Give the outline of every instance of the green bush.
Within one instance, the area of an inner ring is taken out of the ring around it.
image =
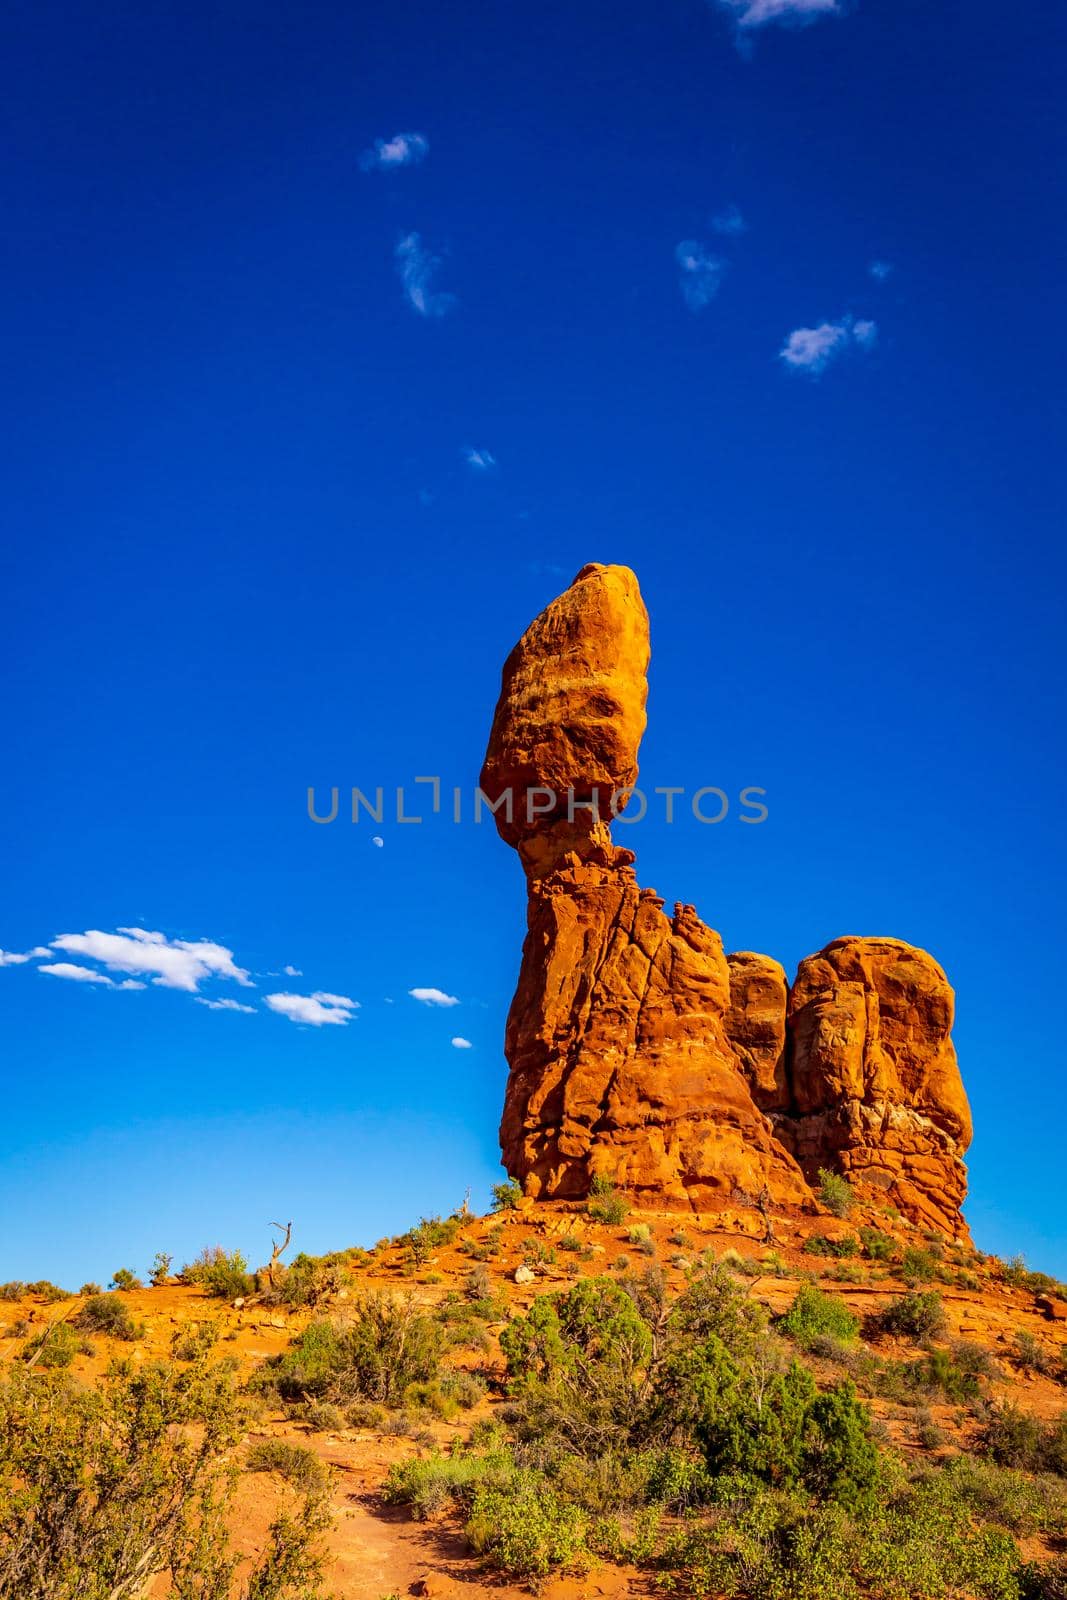
[[[79,1349],[79,1341],[70,1324],[64,1321],[59,1321],[29,1338],[22,1347],[20,1354],[22,1360],[44,1369],[62,1369],[70,1366]]]
[[[128,1268],[120,1268],[114,1274],[110,1286],[112,1290],[127,1291],[140,1290],[143,1286],[142,1281]]]
[[[127,1341],[133,1341],[143,1337],[144,1328],[133,1321],[127,1306],[113,1294],[97,1294],[88,1300],[73,1320],[74,1325],[83,1330]]]
[[[313,1450],[278,1439],[271,1439],[254,1443],[246,1450],[245,1469],[250,1472],[274,1472],[281,1476],[295,1488],[305,1493],[314,1493],[324,1490],[328,1481],[328,1470]]]
[[[937,1261],[930,1251],[916,1246],[906,1246],[901,1261],[901,1276],[908,1285],[931,1282],[937,1277],[938,1267]]]
[[[148,1362],[135,1372],[128,1365],[114,1368],[90,1391],[63,1376],[15,1366],[0,1375],[0,1594],[21,1600],[102,1600],[143,1594],[165,1574],[167,1592],[216,1600],[232,1594],[242,1559],[229,1541],[234,1480],[230,1458],[247,1421],[232,1375],[220,1368],[175,1369]],[[322,1593],[318,1540],[328,1519],[321,1497],[307,1496],[280,1511],[262,1548],[241,1575],[245,1600],[309,1600]]]
[[[624,1197],[616,1192],[614,1185],[609,1180],[602,1178],[594,1178],[590,1188],[590,1198],[586,1204],[586,1211],[589,1216],[607,1226],[616,1227],[622,1225],[629,1213],[630,1207]]]
[[[826,1169],[820,1169],[818,1173],[819,1197],[823,1205],[836,1217],[843,1218],[849,1216],[854,1204],[855,1198],[852,1188],[844,1177]]]
[[[471,1547],[503,1572],[520,1578],[544,1578],[553,1568],[585,1563],[588,1520],[580,1508],[561,1499],[548,1482],[533,1472],[519,1470],[504,1489],[483,1485],[476,1487],[466,1531]]]
[[[516,1208],[523,1195],[522,1186],[515,1180],[510,1178],[491,1187],[492,1209],[495,1211],[503,1211]]]
[[[886,1262],[892,1260],[895,1252],[895,1243],[892,1237],[870,1226],[862,1226],[859,1231],[860,1240],[866,1253],[871,1260]]]
[[[850,1235],[836,1240],[823,1235],[813,1235],[806,1239],[803,1249],[807,1253],[820,1256],[838,1258],[849,1258],[859,1254],[860,1244],[858,1238]]]
[[[157,1287],[163,1286],[169,1278],[173,1257],[165,1252],[156,1252],[149,1274],[149,1279],[152,1286]]]
[[[99,1295],[102,1291],[101,1285],[92,1281],[88,1281],[82,1285],[78,1292],[80,1296],[87,1296],[87,1297]]]
[[[802,1284],[792,1305],[779,1322],[780,1329],[803,1347],[819,1336],[826,1336],[849,1344],[857,1336],[859,1325],[858,1320],[839,1297],[826,1294],[811,1284]]]
[[[297,1338],[286,1353],[267,1362],[258,1375],[258,1385],[273,1387],[284,1400],[326,1399],[344,1406],[363,1399],[391,1406],[399,1405],[410,1384],[429,1382],[436,1377],[445,1335],[439,1322],[410,1302],[375,1293],[355,1304],[345,1319],[313,1321]]]
[[[935,1337],[944,1330],[946,1319],[942,1298],[936,1291],[924,1292],[910,1292],[882,1308],[874,1319],[876,1326],[885,1332],[920,1339]]]

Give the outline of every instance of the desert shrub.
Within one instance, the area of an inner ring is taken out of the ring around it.
[[[511,1453],[494,1440],[489,1440],[490,1448],[481,1453],[460,1448],[445,1456],[435,1449],[428,1457],[395,1463],[384,1482],[383,1497],[389,1503],[409,1505],[416,1520],[423,1520],[434,1516],[451,1504],[469,1512],[477,1487],[490,1484],[505,1489],[515,1470]]]
[[[345,1424],[344,1414],[338,1406],[329,1401],[311,1400],[303,1409],[301,1414],[311,1432],[332,1432],[340,1430]]]
[[[1057,1555],[1047,1562],[1027,1564],[1022,1574],[1022,1594],[1025,1600],[1067,1600],[1067,1555]]]
[[[847,1516],[832,1502],[814,1507],[795,1493],[763,1489],[740,1480],[723,1485],[725,1503],[710,1521],[673,1534],[660,1560],[685,1577],[696,1593],[744,1594],[750,1600],[820,1600],[829,1594],[847,1600],[870,1594],[905,1600],[964,1593],[986,1600],[1018,1600],[1020,1564],[1014,1542],[1003,1530],[976,1526],[963,1508],[936,1478],[887,1496],[857,1516]]]
[[[810,1284],[802,1284],[791,1307],[780,1320],[779,1328],[803,1346],[817,1336],[824,1335],[845,1343],[852,1342],[858,1331],[858,1320],[837,1296],[829,1295]]]
[[[351,1267],[352,1251],[317,1257],[300,1252],[288,1267],[279,1274],[275,1284],[267,1286],[263,1291],[263,1302],[296,1308],[313,1307],[351,1285],[354,1281]]]
[[[586,1204],[586,1211],[591,1218],[608,1226],[620,1226],[629,1214],[629,1205],[622,1195],[617,1193],[613,1184],[605,1178],[599,1177],[593,1179],[590,1189],[590,1197]]]
[[[328,1470],[313,1450],[278,1439],[258,1441],[249,1446],[245,1460],[246,1470],[250,1472],[276,1472],[301,1492],[308,1493],[323,1490],[328,1480]]]
[[[1025,1331],[1015,1333],[1013,1344],[1013,1358],[1016,1365],[1023,1371],[1048,1376],[1057,1376],[1062,1366],[1062,1358],[1058,1359],[1045,1349],[1033,1335]]]
[[[895,1252],[895,1242],[891,1236],[869,1226],[862,1226],[859,1231],[860,1240],[866,1253],[871,1260],[886,1262],[891,1260]]]
[[[23,1281],[13,1280],[0,1284],[0,1301],[15,1301],[25,1297],[27,1290],[27,1286]]]
[[[668,1242],[682,1249],[687,1249],[691,1247],[691,1240],[686,1230],[680,1228],[671,1232],[668,1236]]]
[[[40,1298],[47,1304],[52,1304],[72,1298],[71,1292],[57,1285],[49,1280],[37,1280],[26,1285],[26,1292]]]
[[[173,1359],[184,1362],[199,1360],[209,1352],[218,1341],[219,1331],[216,1323],[208,1321],[195,1321],[178,1328],[173,1335],[171,1346],[171,1354]]]
[[[0,1594],[24,1600],[96,1600],[144,1593],[156,1575],[166,1574],[173,1592],[217,1600],[232,1592],[240,1561],[229,1540],[228,1515],[234,1484],[228,1458],[244,1427],[244,1415],[232,1375],[218,1368],[173,1369],[151,1363],[137,1371],[116,1367],[92,1390],[72,1384],[65,1376],[13,1368],[0,1377]],[[326,1520],[321,1497],[305,1496],[278,1514],[264,1547],[243,1579],[246,1600],[308,1600],[321,1593],[318,1541]]]
[[[248,1272],[246,1259],[238,1250],[230,1254],[220,1253],[205,1269],[199,1281],[207,1294],[218,1299],[232,1300],[250,1295],[255,1290],[255,1278]]]
[[[134,1322],[126,1305],[113,1294],[100,1294],[90,1298],[72,1320],[75,1326],[88,1332],[128,1341],[135,1341],[143,1336],[144,1328]]]
[[[529,1236],[522,1243],[522,1254],[524,1263],[529,1266],[534,1267],[541,1265],[555,1263],[555,1252],[542,1241]]]
[[[516,1208],[523,1195],[522,1187],[518,1181],[510,1178],[491,1187],[492,1210],[497,1211],[504,1211]]]
[[[569,1253],[574,1253],[579,1252],[582,1248],[582,1240],[572,1232],[560,1237],[557,1242],[557,1248],[562,1251]]]
[[[420,1219],[419,1223],[397,1238],[396,1244],[407,1246],[413,1265],[424,1266],[434,1251],[452,1242],[462,1226],[462,1217],[454,1216],[445,1219],[436,1216]]]
[[[22,1360],[45,1369],[62,1369],[70,1366],[79,1349],[79,1341],[75,1332],[67,1321],[59,1321],[31,1336],[22,1347],[20,1354]]]
[[[399,1404],[410,1385],[435,1379],[444,1339],[441,1324],[409,1301],[373,1293],[355,1304],[344,1320],[321,1320],[310,1323],[285,1354],[266,1363],[258,1375],[259,1384],[273,1387],[284,1400],[327,1399],[344,1406],[363,1399],[391,1406]]]
[[[149,1272],[149,1281],[153,1287],[163,1286],[169,1278],[173,1257],[165,1252],[157,1252]]]
[[[88,1281],[82,1285],[78,1292],[80,1296],[94,1296],[102,1293],[102,1288],[100,1284],[93,1281]]]
[[[844,1177],[827,1169],[820,1169],[818,1173],[819,1197],[824,1206],[836,1217],[843,1218],[849,1215],[854,1204],[854,1194],[852,1188]]]
[[[908,1285],[932,1282],[937,1276],[937,1261],[928,1249],[909,1245],[904,1249],[901,1260],[901,1276]]]
[[[935,1337],[943,1331],[947,1321],[941,1296],[935,1291],[923,1292],[912,1292],[901,1297],[882,1308],[872,1319],[880,1330],[888,1333],[920,1339]]]
[[[480,1484],[475,1490],[466,1532],[470,1546],[503,1572],[516,1577],[537,1578],[546,1577],[553,1567],[566,1567],[585,1555],[587,1520],[580,1508],[561,1499],[549,1483],[535,1473],[519,1470],[504,1489]]]
[[[979,1437],[979,1445],[997,1465],[1039,1471],[1042,1465],[1045,1431],[1038,1417],[1009,1402],[992,1408]]]
[[[142,1281],[129,1268],[120,1268],[113,1275],[110,1286],[111,1290],[128,1291],[138,1290],[143,1287]]]
[[[805,1253],[826,1257],[841,1258],[849,1258],[859,1253],[860,1245],[858,1238],[850,1235],[839,1239],[835,1239],[822,1235],[814,1235],[805,1240],[804,1247]]]

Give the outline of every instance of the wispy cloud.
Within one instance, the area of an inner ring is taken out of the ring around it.
[[[34,960],[35,955],[51,955],[51,950],[36,949],[38,950],[25,950],[21,952],[17,950],[0,950],[0,966],[21,966],[25,963]]]
[[[464,452],[464,457],[467,465],[477,472],[487,472],[493,470],[497,465],[496,459],[488,450],[468,448]]]
[[[308,996],[291,993],[276,993],[265,996],[265,1004],[273,1011],[286,1017],[293,1022],[317,1026],[332,1025],[343,1026],[349,1024],[360,1003],[348,997],[320,991]]]
[[[726,237],[737,237],[748,231],[748,224],[736,204],[731,204],[715,215],[711,219],[710,225],[714,232]]]
[[[835,323],[824,322],[816,327],[795,329],[789,335],[779,354],[780,358],[789,368],[818,376],[852,345],[867,351],[877,339],[877,326],[872,320],[847,317]]]
[[[212,941],[198,940],[170,940],[164,934],[139,928],[119,928],[114,934],[92,929],[80,934],[62,934],[52,941],[52,949],[85,957],[98,962],[109,970],[148,976],[154,985],[195,993],[203,979],[214,977],[232,980],[244,986],[253,986],[248,972],[235,964],[232,951]]]
[[[117,983],[103,972],[73,963],[60,962],[43,964],[37,969],[41,972],[72,981],[102,985],[119,990],[142,990],[147,986],[139,980],[128,979]]]
[[[372,147],[361,153],[359,165],[365,171],[389,171],[420,164],[429,152],[429,141],[423,134],[416,132],[395,133],[390,139],[374,139]]]
[[[454,1048],[465,1050],[473,1048],[471,1041],[466,1039],[461,1036],[456,1036],[452,1038],[451,1043]]]
[[[868,267],[868,275],[877,282],[884,282],[893,272],[893,264],[884,260],[879,259],[870,261]]]
[[[445,316],[456,303],[455,295],[434,289],[433,283],[442,261],[425,247],[420,234],[413,232],[400,237],[395,248],[395,261],[405,296],[415,311],[421,316],[435,318]]]
[[[197,1002],[211,1010],[235,1012],[253,1015],[256,1014],[256,1008],[228,998],[216,999],[211,999],[201,996],[197,996]]]
[[[76,964],[61,962],[40,965],[39,971],[62,978],[74,981],[111,985],[113,981],[101,972]]]
[[[411,988],[408,992],[411,997],[424,1004],[432,1006],[451,1007],[459,1004],[458,998],[450,995],[438,988],[430,987]]]
[[[804,25],[825,16],[841,14],[843,8],[838,0],[715,0],[719,6],[734,15],[739,28],[746,30],[756,29],[774,23]]]
[[[687,240],[676,245],[675,258],[680,270],[680,287],[686,303],[691,310],[698,312],[706,308],[718,291],[725,263],[710,253],[705,245],[697,241]]]
[[[287,964],[282,969],[284,975],[292,977],[302,976],[302,971],[294,966]]]

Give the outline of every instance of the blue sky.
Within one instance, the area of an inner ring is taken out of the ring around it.
[[[1063,8],[901,0],[722,0],[447,7],[43,4],[7,16],[3,72],[5,766],[0,947],[0,1018],[6,1115],[0,1133],[1,1276],[98,1277],[217,1241],[265,1257],[271,1220],[295,1218],[294,1242],[313,1251],[373,1240],[496,1182],[504,1020],[518,966],[525,903],[518,861],[486,825],[309,822],[306,789],[409,786],[421,774],[473,791],[505,654],[530,618],[589,560],[626,562],[638,571],[653,620],[653,664],[642,777],[652,784],[766,788],[770,815],[762,827],[650,819],[629,831],[642,882],[695,905],[731,947],[767,950],[788,966],[841,933],[895,934],[932,950],[958,989],[957,1045],[976,1120],[968,1213],[979,1244],[1067,1275],[1060,1147],[1063,1109],[1062,524]]]

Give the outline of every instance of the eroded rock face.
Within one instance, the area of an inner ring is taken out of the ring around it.
[[[792,1102],[787,1072],[787,1033],[786,1024],[789,988],[784,968],[771,957],[748,951],[727,955],[730,984],[730,1005],[726,1020],[726,1031],[757,1105],[766,1112],[788,1110]]]
[[[842,939],[802,964],[791,996],[781,965],[753,951],[724,956],[720,937],[683,903],[668,917],[656,892],[637,886],[632,853],[611,841],[611,802],[636,782],[638,745],[645,726],[648,621],[635,576],[627,568],[592,564],[533,622],[507,660],[481,782],[503,837],[519,851],[528,886],[528,930],[505,1042],[510,1071],[500,1132],[505,1166],[531,1196],[581,1197],[601,1174],[650,1202],[718,1209],[741,1195],[777,1206],[815,1205],[810,1185],[823,1165],[845,1173],[859,1190],[918,1219],[959,1233],[970,1120],[950,1037],[953,993],[933,959],[896,940]]]
[[[778,1127],[810,1179],[820,1166],[843,1172],[861,1193],[875,1192],[911,1218],[953,1232],[961,1228],[959,1209],[967,1190],[963,1157],[972,1137],[970,1113],[951,1036],[955,996],[941,967],[925,952],[896,939],[848,937],[837,940],[800,964],[789,1002],[791,1117]]]

